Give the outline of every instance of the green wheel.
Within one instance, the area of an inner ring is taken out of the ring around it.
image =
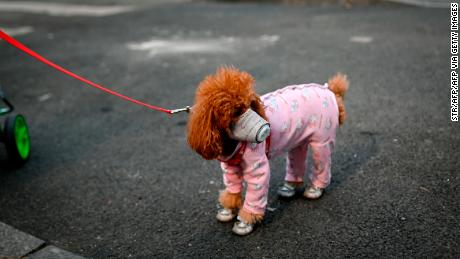
[[[4,137],[9,160],[13,165],[20,166],[26,162],[30,155],[30,138],[26,121],[23,115],[11,115],[6,118],[4,132],[5,136]]]

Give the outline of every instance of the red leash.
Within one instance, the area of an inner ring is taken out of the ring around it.
[[[110,94],[131,102],[148,108],[153,110],[160,111],[165,113],[172,114],[183,111],[189,111],[191,107],[181,108],[183,109],[170,110],[151,105],[134,99],[104,87],[89,80],[69,71],[58,65],[48,60],[30,49],[1,30],[0,31],[0,38],[4,40],[11,45],[29,55],[51,67],[59,71],[98,89]]]

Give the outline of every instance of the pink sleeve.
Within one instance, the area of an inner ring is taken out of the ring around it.
[[[224,162],[221,162],[221,166],[223,173],[223,181],[226,187],[226,190],[231,193],[240,193],[242,190],[242,183],[243,177],[241,173],[241,168],[238,166],[231,166]]]
[[[270,169],[268,159],[265,153],[265,142],[258,144],[248,145],[243,158],[242,166],[244,179],[247,184],[247,188],[245,200],[243,208],[247,211],[256,214],[264,214],[267,202],[270,174]]]

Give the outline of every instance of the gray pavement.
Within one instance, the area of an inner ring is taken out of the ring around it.
[[[46,245],[45,241],[39,239],[33,236],[18,230],[10,226],[0,222],[0,258],[16,258],[51,259],[57,258],[64,259],[82,259],[85,258],[69,252],[53,246]]]
[[[218,163],[203,160],[187,147],[185,136],[186,115],[169,116],[127,103],[90,88],[39,63],[0,41],[0,82],[10,99],[29,121],[32,138],[32,157],[24,167],[17,169],[9,168],[4,150],[0,147],[0,222],[0,256],[64,257],[113,258],[341,258],[456,258],[460,257],[459,198],[459,124],[449,121],[449,59],[449,10],[421,8],[389,4],[343,8],[335,6],[299,6],[247,3],[174,2],[146,5],[140,0],[139,8],[131,12],[101,17],[70,16],[62,17],[16,12],[0,12],[0,27],[19,29],[18,39],[48,58],[80,74],[130,96],[167,108],[176,108],[191,104],[196,84],[207,74],[224,64],[233,64],[253,74],[257,82],[256,90],[262,94],[288,84],[308,82],[322,82],[339,70],[349,75],[351,86],[346,102],[350,117],[339,133],[333,160],[333,180],[322,199],[315,201],[278,199],[276,189],[283,179],[284,163],[282,158],[272,159],[269,206],[265,220],[250,236],[241,238],[231,234],[231,225],[215,222],[218,190],[223,188]]]
[[[12,227],[0,222],[0,240],[2,240],[0,243],[0,257],[8,256],[15,257],[19,257],[27,255],[32,252],[38,249],[45,243],[44,241],[15,229]]]

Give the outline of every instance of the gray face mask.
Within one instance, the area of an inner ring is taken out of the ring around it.
[[[235,140],[242,141],[246,141],[255,143],[259,143],[264,141],[270,134],[270,127],[269,123],[252,110],[248,109],[245,113],[243,113],[235,124],[231,129],[231,133],[230,137]]]

